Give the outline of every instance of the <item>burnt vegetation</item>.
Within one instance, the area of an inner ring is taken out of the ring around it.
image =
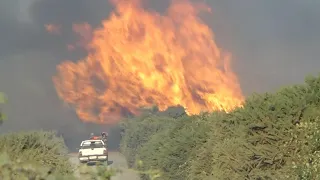
[[[306,78],[304,84],[286,87],[274,93],[254,94],[247,98],[244,106],[229,113],[220,112],[206,113],[189,117],[184,113],[175,113],[174,108],[165,112],[160,112],[156,109],[146,110],[142,116],[124,120],[121,124],[122,132],[121,150],[126,157],[130,166],[142,172],[141,176],[143,180],[153,179],[143,173],[152,170],[158,171],[157,178],[163,180],[215,180],[254,179],[259,180],[292,179],[311,180],[320,179],[320,130],[320,77],[310,77]]]

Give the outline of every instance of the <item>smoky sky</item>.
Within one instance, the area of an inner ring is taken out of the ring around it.
[[[226,0],[222,1],[212,0],[213,13],[212,18],[208,18],[209,23],[213,26],[219,45],[231,52],[233,56],[233,65],[236,72],[239,76],[242,88],[245,94],[249,94],[253,92],[259,92],[272,91],[276,90],[280,87],[295,83],[302,83],[306,75],[313,74],[318,74],[320,65],[319,55],[320,35],[320,21],[318,20],[320,16],[320,1],[308,0],[284,0],[280,1],[274,0],[243,0],[239,1],[235,0]]]
[[[69,53],[65,46],[75,40],[72,31],[72,24],[87,22],[96,27],[101,20],[107,17],[112,8],[107,1],[101,0],[94,0],[93,2],[85,0],[28,0],[28,2],[15,0],[0,1],[0,77],[1,91],[3,91],[9,96],[9,103],[3,108],[9,118],[0,128],[0,132],[40,129],[57,131],[64,136],[69,147],[73,149],[92,132],[98,133],[109,130],[109,126],[82,123],[77,117],[72,109],[67,108],[57,97],[52,81],[52,77],[56,72],[56,65],[67,59],[76,59],[85,54],[81,52]],[[44,27],[45,24],[57,24],[62,26],[62,30],[61,35],[51,35],[47,33]],[[116,134],[111,136],[111,148],[115,148],[119,136]]]
[[[56,65],[67,59],[75,60],[86,54],[78,51],[71,53],[67,51],[66,45],[73,42],[75,38],[72,32],[72,24],[77,23],[87,22],[94,27],[99,25],[102,19],[107,18],[113,7],[105,0],[1,0],[0,5],[0,91],[6,92],[9,97],[9,103],[4,108],[9,118],[0,128],[0,132],[36,129],[56,130],[63,134],[69,146],[74,147],[78,145],[80,140],[93,131],[98,132],[111,127],[83,123],[79,121],[72,109],[68,109],[57,97],[51,78],[56,72]],[[242,89],[245,95],[257,92],[273,91],[280,87],[296,83],[301,83],[306,75],[318,73],[320,65],[319,55],[320,39],[319,33],[320,29],[320,1],[310,0],[267,0],[207,0],[208,4],[212,7],[213,13],[204,15],[203,19],[214,31],[216,40],[219,46],[232,54],[232,67],[239,77]],[[62,25],[62,33],[58,36],[48,34],[44,29],[44,25],[49,23]],[[167,7],[169,1],[149,0],[148,7],[161,11]]]

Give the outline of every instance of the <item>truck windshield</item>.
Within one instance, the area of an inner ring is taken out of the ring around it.
[[[100,142],[92,142],[90,143],[84,143],[81,147],[81,149],[85,149],[98,148],[102,148],[105,146]]]

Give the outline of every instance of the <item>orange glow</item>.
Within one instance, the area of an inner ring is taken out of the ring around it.
[[[183,0],[173,1],[165,16],[155,12],[147,11],[141,7],[138,0],[112,0],[117,10],[110,17],[102,22],[102,27],[93,30],[87,25],[83,26],[86,31],[82,31],[74,27],[77,33],[84,37],[89,55],[76,63],[69,61],[65,61],[57,67],[58,74],[53,79],[59,97],[64,101],[74,107],[80,119],[87,122],[102,123],[116,123],[120,118],[124,108],[135,114],[139,113],[139,108],[157,105],[161,111],[171,106],[181,105],[186,108],[188,115],[197,114],[203,111],[209,111],[222,110],[229,111],[241,105],[244,99],[236,76],[230,67],[230,55],[226,54],[215,44],[213,31],[196,16],[202,10],[211,10],[204,5],[198,6]]]
[[[46,24],[45,27],[46,31],[52,34],[57,34],[55,35],[60,34],[61,28],[61,26],[52,24]]]
[[[79,37],[80,35],[80,42],[79,40],[76,44],[77,47],[86,47],[89,43],[90,45],[90,42],[92,38],[92,30],[91,26],[87,23],[82,23],[84,24],[74,24],[73,26],[73,30]]]

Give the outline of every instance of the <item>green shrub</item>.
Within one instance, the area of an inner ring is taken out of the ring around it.
[[[67,155],[68,151],[65,145],[62,137],[57,137],[55,132],[37,131],[33,131],[31,132],[25,132],[5,134],[0,136],[0,152],[7,153],[10,159],[14,161],[29,162],[38,164],[43,165],[49,168],[54,168],[56,172],[63,174],[72,173],[73,169],[70,163]]]
[[[204,143],[207,137],[207,132],[211,129],[206,120],[207,114],[203,114],[199,116],[184,116],[177,119],[172,123],[170,127],[152,136],[151,140],[144,144],[144,145],[138,152],[137,159],[142,161],[143,165],[139,166],[138,170],[146,171],[150,169],[159,170],[162,174],[161,179],[165,180],[166,179],[185,180],[189,170],[190,162],[196,155],[193,151]],[[142,179],[148,179],[147,175],[143,175]]]
[[[19,179],[20,180],[28,180],[33,179],[37,180],[44,179],[49,179],[49,178],[53,179],[56,177],[63,177],[61,176],[60,176],[54,172],[49,168],[36,163],[33,163],[25,161],[14,161],[9,157],[7,153],[2,153],[0,156],[0,170],[1,168],[0,175],[0,179],[7,180]],[[70,175],[69,179],[73,177]],[[66,180],[67,176],[64,176],[65,178]]]
[[[2,153],[0,156],[0,179],[7,180],[17,180],[15,179],[24,180],[76,180],[80,178],[86,180],[93,180],[91,179],[100,180],[110,180],[112,176],[114,176],[117,171],[110,169],[105,166],[98,166],[95,170],[85,165],[82,165],[76,168],[80,170],[78,170],[78,174],[74,173],[65,174],[61,174],[52,170],[52,168],[49,168],[38,163],[33,162],[12,161],[14,160],[10,159],[7,153]]]
[[[146,115],[144,116],[135,118],[124,121],[121,127],[125,129],[125,135],[122,139],[122,141],[120,145],[120,149],[126,158],[128,162],[129,167],[133,167],[134,165],[137,153],[144,143],[148,142],[152,135],[163,130],[164,129],[168,128],[172,122],[175,119],[168,117],[164,116],[150,115]]]
[[[76,180],[79,174],[82,179],[86,179],[109,180],[115,175],[116,171],[105,166],[98,166],[95,170],[84,165],[77,167],[73,167],[69,161],[69,158],[67,149],[62,138],[57,136],[55,132],[37,131],[33,131],[31,132],[25,132],[5,134],[0,136],[0,179],[7,180],[19,179],[20,180],[28,180],[32,179],[37,180],[42,180],[46,179],[51,180]]]
[[[297,175],[297,179],[303,180],[307,180],[320,179],[320,132],[320,113],[318,107],[310,107],[307,111],[305,116],[300,124],[298,124],[295,130],[292,134],[294,137],[294,143],[299,147],[294,153],[295,157],[292,161],[291,166],[294,170]],[[316,117],[312,116],[316,114]]]
[[[0,93],[0,105],[3,104],[5,104],[7,102],[7,98],[5,94],[1,92]],[[5,116],[2,112],[0,108],[0,126],[2,124],[6,117]],[[1,109],[1,105],[0,107]]]

